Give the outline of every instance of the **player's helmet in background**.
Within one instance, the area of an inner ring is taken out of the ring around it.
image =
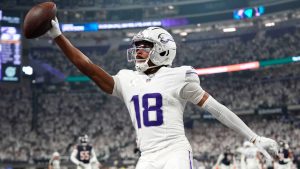
[[[84,135],[84,136],[79,137],[80,144],[87,144],[89,141],[88,135]]]
[[[52,155],[51,159],[54,160],[59,160],[60,158],[60,154],[58,152],[54,152]]]
[[[59,157],[61,155],[57,152],[55,152],[51,155],[54,157],[57,157],[55,156]]]
[[[133,46],[133,48],[128,49],[127,52],[127,58],[129,62],[135,62],[135,66],[137,71],[143,72],[150,68],[147,61],[151,60],[151,62],[157,66],[165,65],[167,66],[171,66],[174,59],[176,55],[176,44],[171,34],[162,28],[158,27],[149,27],[135,35],[132,40]],[[142,60],[136,58],[137,54],[137,48],[135,44],[141,41],[147,41],[153,43],[153,48],[151,48],[149,52],[149,57],[144,61],[146,62],[137,62],[137,60]]]
[[[288,142],[287,144],[285,141],[280,141],[279,144],[280,148],[287,149],[289,148]]]
[[[231,149],[228,145],[227,147],[226,145],[225,150],[224,152],[227,153],[231,153]]]
[[[280,141],[279,144],[280,147],[284,147],[284,142],[282,141]]]

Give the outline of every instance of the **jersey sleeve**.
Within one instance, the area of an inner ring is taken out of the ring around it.
[[[121,69],[117,74],[113,76],[114,82],[115,82],[114,85],[113,91],[112,95],[118,97],[118,98],[122,98],[122,93],[121,80],[123,72]]]
[[[91,161],[90,159],[91,163],[96,162],[98,162],[97,156],[94,150],[94,148],[92,148],[91,153]]]
[[[78,165],[80,162],[76,157],[78,152],[77,148],[74,147],[74,148],[71,154],[70,159],[74,164]]]
[[[196,83],[200,85],[200,80],[198,75],[196,71],[193,67],[189,66],[185,72],[185,83]]]
[[[205,93],[205,91],[201,88],[200,84],[200,80],[196,71],[196,70],[189,66],[190,67],[186,67],[185,72],[184,78],[184,82],[180,90],[179,95],[182,99],[192,102],[194,104],[198,104]]]
[[[52,167],[53,163],[53,157],[51,157],[49,161],[49,165],[51,165]]]

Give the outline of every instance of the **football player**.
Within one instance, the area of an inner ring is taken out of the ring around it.
[[[263,167],[261,156],[259,151],[258,148],[254,146],[251,142],[247,141],[245,141],[243,145],[243,147],[241,151],[241,168],[244,169],[262,169]]]
[[[237,167],[235,157],[233,151],[232,153],[229,147],[226,147],[225,152],[221,153],[219,156],[215,166],[214,169],[235,169]]]
[[[280,141],[279,144],[280,148],[279,149],[279,159],[276,163],[275,161],[275,169],[292,169],[293,163],[293,156],[292,152],[289,147],[288,143],[284,142],[285,141]]]
[[[48,168],[49,169],[60,169],[60,154],[58,152],[54,152],[51,157],[49,161]]]
[[[136,71],[124,69],[120,70],[119,73],[113,76],[108,73],[99,66],[94,64],[90,59],[79,50],[61,33],[57,18],[52,21],[52,27],[49,31],[49,34],[71,62],[84,74],[94,81],[104,92],[117,97],[124,101],[129,113],[137,135],[137,143],[141,153],[136,169],[188,169],[192,168],[192,150],[185,134],[183,122],[183,114],[186,103],[189,101],[211,113],[222,123],[239,133],[257,146],[263,148],[273,156],[277,155],[278,146],[274,140],[260,136],[253,132],[242,120],[226,107],[218,102],[214,98],[201,88],[199,78],[196,71],[191,66],[171,67],[176,54],[176,44],[172,36],[165,29],[158,27],[150,27],[137,33],[132,40],[132,48],[127,50],[127,57],[129,62],[134,62]]]
[[[98,162],[97,157],[93,148],[89,143],[88,145],[89,139],[87,135],[83,135],[85,136],[79,137],[80,144],[75,146],[71,154],[71,156],[70,158],[72,162],[76,165],[77,165],[77,169],[96,169],[100,167],[100,163]]]

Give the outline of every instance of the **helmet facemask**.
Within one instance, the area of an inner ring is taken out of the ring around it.
[[[83,135],[85,136],[79,137],[80,144],[85,146],[86,145],[88,144],[89,140],[89,139],[87,135]]]
[[[155,52],[153,47],[154,45],[153,43],[148,41],[143,40],[141,41],[137,41],[133,43],[133,48],[129,48],[127,51],[127,58],[128,62],[135,62],[135,66],[137,71],[142,72],[146,71],[147,69],[157,67],[156,65],[150,65],[149,63],[149,59],[150,61],[152,57],[154,52]],[[141,49],[142,50],[148,53],[148,57],[146,58],[138,58],[138,53]]]

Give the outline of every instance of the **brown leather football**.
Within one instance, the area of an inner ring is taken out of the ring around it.
[[[35,5],[31,8],[27,13],[24,20],[23,27],[23,33],[26,38],[31,39],[36,38],[44,34],[52,27],[51,22],[51,20],[55,18],[57,10],[56,5],[55,3],[51,2],[46,2]]]

